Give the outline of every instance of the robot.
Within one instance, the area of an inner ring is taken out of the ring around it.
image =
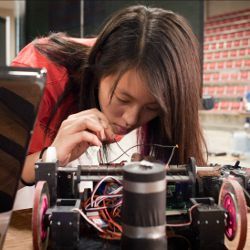
[[[168,238],[168,249],[243,249],[246,241],[247,227],[247,215],[250,198],[250,170],[240,167],[238,162],[233,166],[229,165],[221,166],[217,165],[202,167],[196,166],[195,159],[190,158],[188,164],[167,166],[166,171],[166,234]],[[77,249],[81,233],[81,229],[87,221],[82,222],[80,211],[84,210],[84,202],[89,199],[94,186],[105,177],[105,182],[112,182],[112,175],[118,182],[122,180],[124,162],[115,164],[85,165],[74,167],[60,167],[57,162],[36,162],[36,186],[33,213],[32,217],[33,243],[35,250],[47,249],[49,244],[51,249]],[[132,162],[132,164],[143,164],[143,162]],[[100,228],[105,225],[98,224]]]

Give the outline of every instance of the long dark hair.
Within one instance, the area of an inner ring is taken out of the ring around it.
[[[179,147],[174,156],[172,163],[186,163],[189,156],[194,156],[200,166],[205,163],[204,156],[205,142],[200,128],[198,112],[200,101],[201,73],[200,69],[201,63],[199,55],[199,48],[197,40],[186,20],[178,14],[158,8],[148,8],[144,6],[132,6],[115,13],[107,22],[97,37],[95,45],[90,49],[71,41],[61,34],[52,34],[47,44],[36,44],[37,48],[55,62],[65,67],[69,74],[69,82],[57,106],[72,92],[78,101],[80,111],[94,107],[99,108],[98,99],[98,87],[101,78],[113,74],[119,75],[113,89],[114,92],[119,78],[129,69],[136,68],[147,83],[151,92],[159,103],[162,110],[161,115],[148,123],[139,130],[139,142],[149,145],[155,144],[170,145],[178,144]],[[152,146],[143,146],[141,151],[165,162],[169,159],[170,150]]]

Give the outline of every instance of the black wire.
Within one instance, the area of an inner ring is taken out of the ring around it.
[[[177,148],[177,145],[173,146],[166,145],[156,144],[137,144],[133,146],[124,151],[122,154],[113,160],[109,161],[108,164],[115,162],[117,160],[125,154],[130,150],[135,147],[142,146],[153,146],[165,148],[173,148],[173,149]],[[170,155],[173,156],[173,153]]]
[[[120,145],[116,139],[114,139],[115,142],[119,148],[123,153],[123,154],[127,154],[125,155],[129,156],[123,149]],[[99,156],[103,155],[102,154],[102,152],[104,156],[105,153],[103,152],[101,151],[105,151],[101,149],[103,149],[103,147],[99,149]],[[100,160],[99,163],[104,164],[104,162],[103,157],[100,157],[101,162]],[[108,164],[108,161],[106,156],[105,155],[106,160],[106,164]]]
[[[123,149],[119,144],[117,140],[115,139],[114,139],[116,144],[117,144],[121,151],[128,156],[129,156]]]
[[[171,154],[166,165],[168,166],[170,163],[173,157],[175,150],[175,148],[179,147],[177,145],[173,147]]]

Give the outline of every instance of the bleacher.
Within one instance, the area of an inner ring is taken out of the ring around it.
[[[214,109],[207,111],[202,111],[201,116],[203,123],[223,127],[223,122],[227,124],[232,121],[231,125],[235,128],[242,123],[246,116],[250,116],[249,112],[247,113],[244,107],[243,98],[248,91],[250,91],[250,9],[246,9],[240,11],[228,13],[211,17],[208,18],[205,24],[204,31],[204,53],[203,76],[203,95],[209,95],[215,97],[215,104]],[[220,114],[222,118],[218,118]]]

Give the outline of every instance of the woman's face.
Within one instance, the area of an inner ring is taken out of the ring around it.
[[[148,122],[158,116],[160,112],[160,107],[156,100],[149,91],[148,87],[144,81],[136,70],[128,70],[120,79],[114,92],[112,99],[110,100],[112,89],[112,87],[116,79],[115,75],[108,76],[101,79],[99,89],[99,102],[101,110],[106,116],[110,123],[112,127],[115,134],[123,135],[128,133],[134,129]]]

